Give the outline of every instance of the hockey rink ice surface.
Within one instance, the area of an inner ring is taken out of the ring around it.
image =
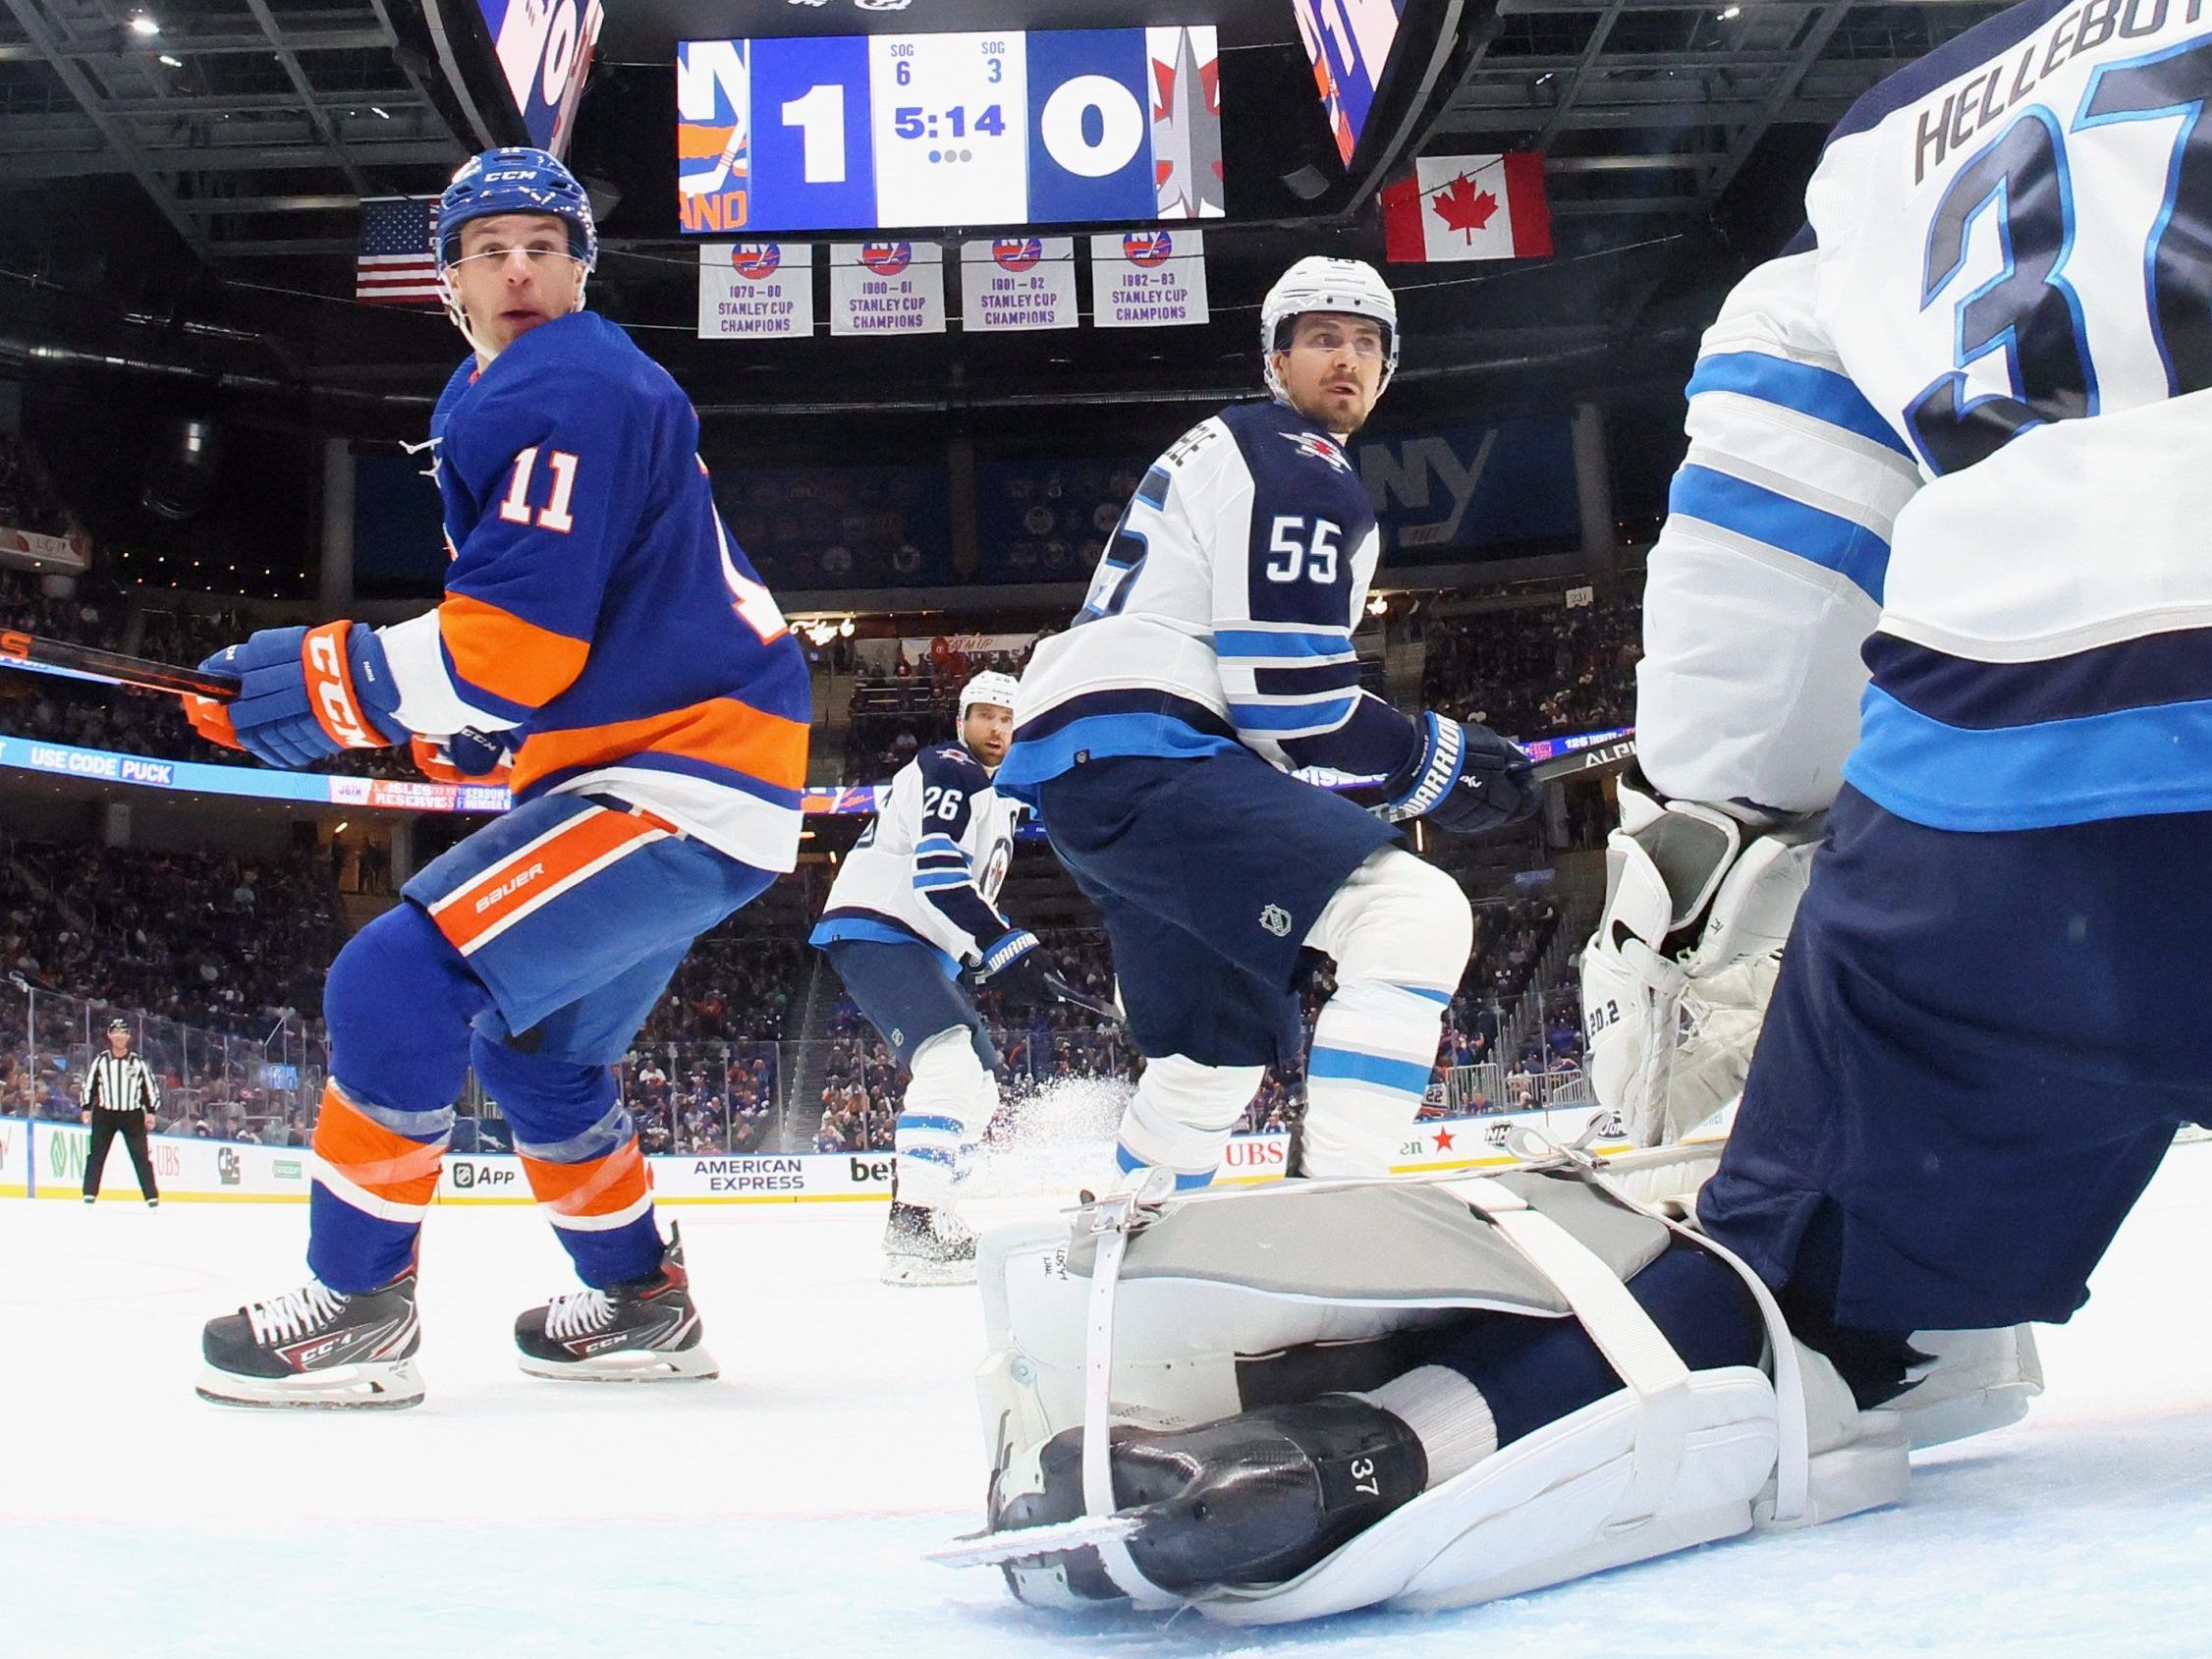
[[[0,1655],[786,1655],[970,1659],[1036,1654],[1391,1656],[1825,1654],[2212,1655],[2212,1323],[2204,1284],[2212,1234],[2212,1144],[2177,1147],[2099,1273],[2092,1301],[2070,1327],[2042,1333],[2049,1390],[2021,1425],[1919,1459],[1908,1505],[1799,1533],[1740,1539],[1526,1597],[1443,1615],[1358,1614],[1304,1627],[1251,1631],[1104,1613],[1082,1620],[1021,1608],[992,1574],[924,1564],[921,1549],[976,1523],[983,1465],[968,1377],[981,1344],[972,1290],[887,1290],[875,1282],[881,1210],[873,1205],[691,1207],[680,1213],[720,1381],[651,1389],[538,1382],[517,1371],[507,1330],[520,1306],[571,1284],[550,1231],[526,1208],[436,1209],[423,1245],[424,1406],[398,1413],[249,1412],[212,1408],[192,1394],[202,1319],[301,1279],[305,1210],[294,1205],[0,1202]]]

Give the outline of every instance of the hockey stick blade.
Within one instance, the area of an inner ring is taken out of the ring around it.
[[[0,632],[0,663],[14,663],[60,671],[76,677],[141,691],[203,696],[226,702],[237,695],[238,680],[233,676],[181,667],[14,631]]]
[[[926,1560],[950,1567],[1003,1566],[1010,1563],[1115,1541],[1132,1541],[1144,1529],[1144,1515],[1127,1512],[1103,1517],[1079,1517],[1064,1522],[964,1535],[923,1555]]]

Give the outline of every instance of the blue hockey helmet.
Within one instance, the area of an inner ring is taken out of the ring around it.
[[[509,213],[547,213],[566,222],[572,255],[589,272],[595,270],[599,239],[587,193],[559,159],[543,149],[516,146],[490,149],[470,159],[457,172],[440,197],[436,230],[437,268],[442,277],[459,256],[460,232],[469,221]]]

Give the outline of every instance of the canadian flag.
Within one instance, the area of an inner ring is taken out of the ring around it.
[[[1554,251],[1540,154],[1531,151],[1493,155],[1416,158],[1414,175],[1385,188],[1379,194],[1389,262],[1407,263],[1548,256]]]

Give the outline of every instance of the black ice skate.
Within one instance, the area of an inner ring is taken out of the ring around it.
[[[1214,1585],[1279,1583],[1295,1577],[1424,1489],[1428,1467],[1416,1437],[1396,1415],[1350,1395],[1327,1395],[1313,1401],[1264,1408],[1197,1428],[1169,1432],[1116,1426],[1112,1432],[1111,1465],[1117,1514],[1136,1523],[1126,1544],[1138,1570],[1161,1590],[1189,1594]],[[1069,1429],[1004,1470],[991,1495],[989,1517],[993,1533],[1071,1521],[1081,1514],[1081,1429]],[[1120,1596],[1093,1548],[1084,1547],[1013,1563],[1004,1569],[1016,1596],[1033,1605],[1071,1607]]]
[[[243,1306],[239,1312],[208,1321],[203,1332],[204,1367],[195,1390],[201,1398],[227,1405],[338,1409],[391,1409],[413,1406],[422,1399],[423,1387],[414,1360],[419,1342],[415,1271],[411,1268],[384,1286],[366,1293],[342,1295],[313,1280],[300,1290]]]
[[[545,1305],[521,1313],[514,1326],[522,1369],[533,1375],[566,1380],[646,1382],[713,1379],[719,1367],[701,1344],[702,1326],[691,1300],[680,1236],[673,1224],[660,1268],[649,1276],[602,1291],[590,1288],[555,1298]]]
[[[885,1265],[881,1277],[885,1285],[921,1287],[973,1284],[976,1277],[976,1237],[949,1207],[928,1207],[893,1199],[884,1237]]]

